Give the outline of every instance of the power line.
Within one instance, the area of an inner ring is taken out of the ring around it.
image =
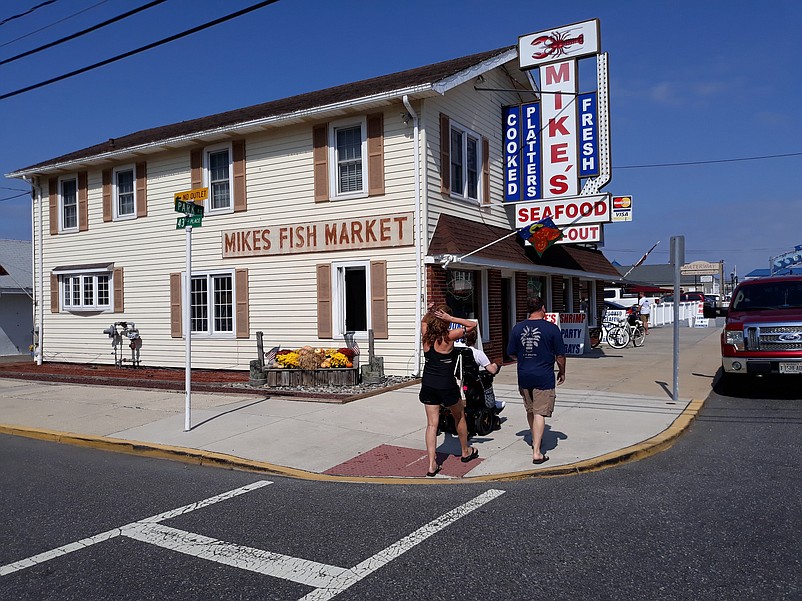
[[[164,2],[168,0],[155,0],[147,4],[112,18],[83,30],[30,50],[0,61],[0,66],[31,55],[63,43],[77,38],[138,13]]]
[[[0,48],[6,46],[44,30],[63,22],[106,3],[109,0],[102,0],[95,4],[54,22],[34,30],[28,33],[0,44]]]
[[[277,2],[279,0],[265,0],[249,7],[201,25],[122,54],[53,78],[1,95],[0,100],[2,100],[58,82],[112,63],[196,33],[230,20]]]
[[[686,166],[734,162],[781,158],[797,156],[802,156],[802,152],[795,153],[790,153],[774,155],[764,155],[738,158],[726,159],[670,163],[652,164],[619,166],[613,168],[615,169],[625,169],[648,168],[663,167]]]
[[[38,9],[51,4],[53,4],[58,0],[47,0],[41,3],[22,13],[20,13],[4,19],[0,23],[0,27],[8,22],[25,16],[32,13]]]
[[[31,192],[23,192],[20,194],[0,199],[0,202],[10,200],[24,196],[29,196]]]

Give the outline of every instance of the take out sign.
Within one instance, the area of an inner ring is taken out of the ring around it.
[[[544,201],[532,201],[515,203],[516,227],[520,228],[531,223],[550,217],[557,226],[609,223],[611,219],[611,202],[609,193],[600,195],[569,197]]]

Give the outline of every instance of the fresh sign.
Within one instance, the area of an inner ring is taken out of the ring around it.
[[[597,93],[585,93],[578,96],[580,123],[579,127],[580,147],[580,178],[598,175],[600,170],[599,165],[599,153],[597,105]]]

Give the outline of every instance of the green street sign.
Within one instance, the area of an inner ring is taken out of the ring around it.
[[[176,229],[184,229],[188,226],[197,227],[201,227],[203,214],[194,215],[185,217],[178,217],[176,224]]]
[[[180,213],[184,213],[188,215],[198,216],[202,216],[204,213],[204,209],[203,205],[198,205],[194,203],[180,200],[175,200],[175,211]]]

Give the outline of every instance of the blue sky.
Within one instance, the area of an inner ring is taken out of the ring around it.
[[[518,36],[592,18],[600,18],[602,49],[609,53],[612,115],[613,178],[604,191],[635,197],[633,222],[606,225],[604,252],[609,259],[630,265],[659,240],[647,263],[667,263],[670,236],[685,235],[686,260],[725,261],[726,272],[768,267],[769,259],[802,243],[802,153],[802,62],[798,54],[802,4],[799,0],[731,1],[576,1],[551,4],[529,0],[408,0],[399,3],[372,0],[281,0],[246,16],[76,77],[0,101],[0,175],[131,132],[441,61],[516,43]],[[168,0],[161,5],[64,45],[0,66],[1,95],[123,53],[251,5],[258,0]],[[0,26],[0,61],[145,4],[147,0],[60,0]],[[11,198],[26,188],[20,180],[0,179],[0,238],[30,239],[30,202],[27,197]],[[0,4],[0,21],[28,10],[43,0],[6,0]],[[657,164],[715,161],[795,153],[792,157],[664,167],[643,167]],[[82,10],[80,15],[55,23]]]

